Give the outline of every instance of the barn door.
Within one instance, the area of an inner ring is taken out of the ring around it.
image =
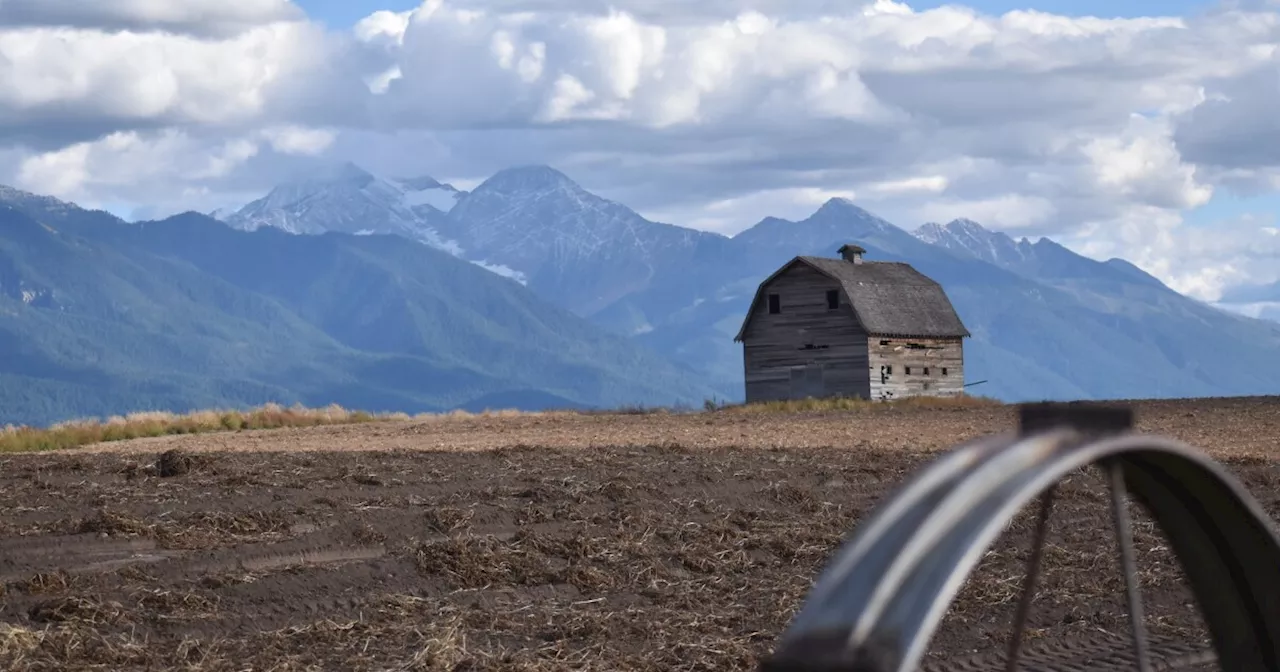
[[[790,395],[792,399],[821,398],[825,396],[825,387],[824,366],[819,363],[813,363],[808,365],[792,367],[790,371]]]

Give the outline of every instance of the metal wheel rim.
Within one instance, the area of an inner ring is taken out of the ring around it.
[[[776,669],[915,670],[945,611],[981,556],[1017,512],[1074,470],[1091,464],[1111,468],[1117,482],[1148,510],[1167,538],[1189,581],[1223,669],[1280,672],[1280,650],[1270,633],[1280,634],[1280,582],[1273,579],[1280,564],[1280,544],[1273,525],[1256,501],[1222,466],[1188,445],[1164,438],[1128,433],[1100,440],[1073,430],[1050,430],[998,447],[1007,437],[967,445],[964,459],[952,459],[931,478],[917,478],[894,495],[874,513],[874,534],[862,535],[856,531],[824,572],[779,643],[771,662]],[[1143,638],[1140,610],[1134,614],[1135,639]],[[1139,642],[1138,661],[1146,659]]]

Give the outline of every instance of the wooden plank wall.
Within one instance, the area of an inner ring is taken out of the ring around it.
[[[838,283],[808,266],[799,264],[774,279],[767,288],[751,319],[744,337],[744,368],[747,403],[792,398],[791,367],[821,364],[825,396],[870,397],[866,340],[843,293],[836,311],[827,308],[826,290],[839,288]],[[775,315],[768,312],[768,297],[770,293],[780,294],[781,312]],[[819,347],[804,349],[808,343]]]
[[[898,399],[910,396],[951,396],[963,392],[964,375],[962,339],[897,338],[871,336],[869,340],[870,390],[872,399]],[[882,367],[892,367],[892,374],[887,374],[883,383],[881,377]]]

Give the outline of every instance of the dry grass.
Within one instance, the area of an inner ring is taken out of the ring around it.
[[[853,411],[857,412],[880,411],[889,411],[906,408],[915,409],[967,409],[1002,406],[1002,401],[987,397],[960,394],[952,396],[921,396],[888,401],[876,401],[858,398],[828,398],[763,402],[743,405],[728,405],[716,406],[715,410],[736,412],[759,413],[790,413],[836,411]],[[712,410],[710,401],[707,410]]]
[[[38,649],[44,640],[44,633],[0,622],[0,657],[17,662]]]
[[[62,422],[46,428],[9,425],[0,428],[0,453],[35,452],[74,448],[98,443],[177,435],[355,424],[375,422],[425,422],[479,418],[501,418],[545,414],[511,409],[488,410],[478,413],[458,410],[441,413],[424,413],[413,415],[402,412],[373,412],[350,410],[335,404],[322,408],[309,408],[298,405],[287,408],[273,402],[251,410],[201,410],[182,414],[164,411],[137,412],[105,419],[89,418]]]
[[[70,421],[43,428],[9,425],[0,430],[0,453],[42,451],[72,448],[97,443],[169,435],[342,424],[350,424],[392,419],[397,417],[348,410],[336,405],[315,409],[298,406],[286,408],[274,403],[246,411],[229,410],[223,411],[207,410],[181,414],[159,411],[139,412],[104,420],[95,418]]]
[[[146,519],[105,509],[81,517],[65,519],[50,523],[48,531],[70,534],[94,534],[119,539],[131,538],[152,539],[165,548],[196,549],[243,541],[279,540],[288,536],[289,526],[288,518],[279,512],[261,511],[234,513],[219,511],[203,511]],[[44,573],[39,580],[54,589],[59,587],[58,581],[66,581],[62,576]]]
[[[0,453],[34,452],[67,449],[101,443],[162,436],[384,422],[429,422],[483,418],[494,419],[525,417],[664,415],[688,413],[693,409],[632,406],[606,410],[524,411],[513,409],[487,409],[478,413],[461,410],[411,415],[403,412],[373,412],[349,410],[335,404],[323,408],[289,407],[270,403],[251,410],[202,410],[181,414],[164,411],[137,412],[105,419],[91,418],[68,421],[45,428],[9,425],[0,428]],[[812,399],[732,405],[713,400],[706,400],[703,411],[710,412],[759,413],[791,413],[837,411],[863,412],[899,409],[965,409],[998,406],[1002,403],[991,398],[963,395],[948,397],[918,397],[886,402],[852,398]]]

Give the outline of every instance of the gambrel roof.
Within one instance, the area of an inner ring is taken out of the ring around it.
[[[863,261],[859,263],[839,259],[805,256],[799,256],[784,265],[760,284],[741,328],[734,340],[738,342],[743,339],[748,325],[770,282],[797,264],[805,264],[838,282],[847,301],[864,330],[871,335],[913,337],[967,337],[971,335],[961,321],[941,286],[906,263]]]

